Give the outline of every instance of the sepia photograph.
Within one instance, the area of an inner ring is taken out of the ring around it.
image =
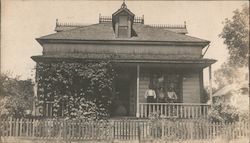
[[[1,5],[0,96],[0,143],[250,143],[249,68],[249,1],[178,1],[161,0],[157,1],[143,0],[92,0],[2,0]]]

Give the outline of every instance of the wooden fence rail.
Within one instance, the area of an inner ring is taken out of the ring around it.
[[[218,138],[224,138],[230,140],[249,137],[249,127],[248,123],[244,122],[228,123],[212,123],[205,121],[183,120],[172,121],[170,120],[148,120],[138,119],[116,120],[110,120],[107,122],[85,122],[78,120],[63,120],[41,119],[38,120],[34,119],[15,119],[10,118],[6,119],[2,119],[0,122],[0,137],[20,137],[40,139],[52,139],[75,140],[110,140],[114,139],[125,140],[138,140],[153,139],[176,140],[210,140]]]

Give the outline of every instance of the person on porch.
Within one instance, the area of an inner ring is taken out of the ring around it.
[[[154,103],[156,99],[156,95],[155,90],[153,90],[151,83],[149,86],[149,90],[148,88],[145,93],[145,97],[147,101],[147,103]],[[149,114],[153,112],[153,108],[151,107],[154,105],[147,105],[147,116],[149,116]]]
[[[163,88],[164,87],[160,87],[158,95],[158,102],[160,103],[164,103],[165,101],[165,92]]]
[[[145,97],[147,101],[147,103],[154,103],[154,102],[156,98],[156,94],[154,90],[153,90],[151,85],[149,85],[149,89],[147,89],[145,93]]]
[[[127,114],[127,110],[119,97],[120,96],[116,96],[113,101],[112,108],[112,114],[111,112],[112,116],[120,116],[118,117],[122,116],[126,116]]]
[[[172,87],[170,87],[168,93],[167,91],[168,102],[171,103],[175,103],[177,100],[177,96],[175,92]]]
[[[177,96],[173,88],[174,87],[170,87],[168,93],[167,91],[168,101],[170,103],[176,103],[177,101]],[[175,116],[176,114],[176,108],[174,106],[170,106],[170,113],[167,113],[171,116]]]

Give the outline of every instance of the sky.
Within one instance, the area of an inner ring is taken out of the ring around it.
[[[55,32],[54,30],[57,18],[61,22],[78,23],[87,24],[98,23],[99,14],[107,16],[111,16],[116,10],[120,8],[122,1],[102,1],[54,0],[48,1],[50,0],[11,0],[13,1],[2,0],[1,25],[1,72],[10,72],[13,76],[18,75],[21,79],[34,78],[35,69],[35,62],[29,57],[36,55],[42,55],[42,48],[35,39]],[[234,9],[241,9],[243,4],[248,3],[245,1],[134,1],[126,1],[127,6],[136,16],[140,16],[144,15],[145,24],[182,24],[186,21],[189,35],[197,37],[211,41],[210,46],[204,57],[218,60],[212,67],[212,71],[218,69],[228,56],[228,52],[225,45],[223,44],[223,40],[217,36],[222,32],[224,18],[232,18]],[[204,82],[206,86],[208,83],[208,69],[204,69]]]

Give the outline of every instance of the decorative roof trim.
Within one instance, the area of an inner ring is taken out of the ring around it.
[[[112,16],[102,16],[100,13],[99,16],[99,23],[103,23],[112,22]],[[135,23],[139,23],[144,24],[144,15],[142,15],[142,17],[135,16],[133,22]]]
[[[161,28],[176,29],[186,29],[186,24],[184,23],[183,25],[179,24],[151,24],[147,25],[155,28]]]
[[[133,17],[135,16],[134,13],[131,12],[127,7],[124,1],[123,4],[122,4],[120,9],[119,9],[111,15],[114,16],[115,16],[121,12],[124,11],[126,12]]]

